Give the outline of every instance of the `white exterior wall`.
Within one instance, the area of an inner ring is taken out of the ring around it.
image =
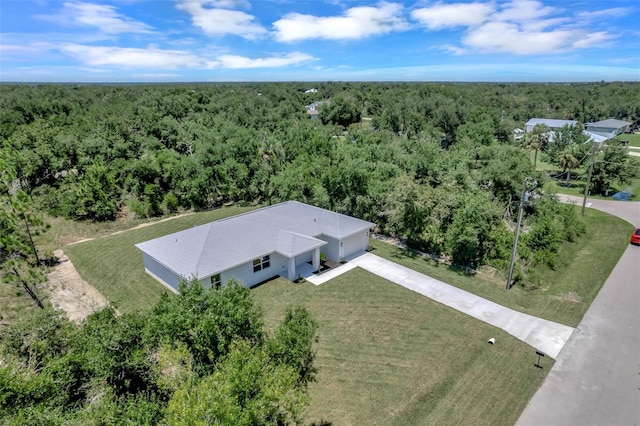
[[[363,252],[367,250],[369,245],[369,230],[363,231],[350,236],[342,240],[342,244],[341,251],[342,251],[341,258],[343,257],[346,258],[352,255]]]
[[[270,266],[267,268],[257,272],[253,273],[253,265],[252,260],[246,263],[222,272],[221,273],[221,283],[224,284],[232,277],[243,282],[246,287],[251,287],[274,276],[284,274],[286,275],[288,268],[288,258],[285,257],[277,253],[270,253]],[[201,280],[204,286],[209,287],[210,285],[210,277],[206,277]]]
[[[146,272],[154,278],[173,291],[178,292],[178,286],[182,278],[171,271],[151,257],[147,254],[143,252],[143,259]]]
[[[337,262],[340,260],[340,248],[339,242],[337,239],[326,236],[323,234],[315,237],[328,243],[320,248],[320,253],[325,253],[328,258]]]

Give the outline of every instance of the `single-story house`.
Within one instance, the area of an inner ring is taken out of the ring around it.
[[[585,143],[595,143],[602,144],[608,140],[609,138],[601,135],[583,130],[582,134],[586,136],[586,140]],[[555,137],[555,132],[551,130],[548,134],[548,143],[554,143]]]
[[[370,222],[295,201],[288,201],[206,224],[137,244],[136,247],[142,251],[145,271],[175,293],[181,280],[196,278],[206,286],[223,284],[231,277],[241,280],[246,286],[250,287],[270,278],[279,275],[293,281],[298,277],[298,271],[312,267],[314,271],[320,269],[320,254],[324,253],[329,260],[340,261],[365,251],[368,247],[370,230],[376,225]]]
[[[319,110],[321,106],[326,102],[324,101],[317,101],[305,106],[305,108],[311,119],[317,119],[319,114]]]
[[[568,125],[569,126],[577,125],[579,121],[571,120],[548,119],[546,118],[531,118],[525,125],[525,133],[531,133],[534,127],[538,124],[544,124],[552,130],[559,130]]]
[[[573,126],[578,124],[578,121],[570,120],[564,120],[540,118],[531,118],[525,125],[526,133],[531,133],[536,124],[545,124],[550,130],[548,134],[548,142],[553,144],[555,136],[555,131],[559,131],[566,126]],[[581,132],[587,137],[587,142],[593,142],[601,144],[612,137],[586,129]],[[521,129],[516,129],[514,132],[514,139],[520,139],[525,135],[520,135],[516,132]]]
[[[632,123],[627,122],[622,120],[612,119],[608,119],[586,124],[586,130],[592,133],[598,134],[606,137],[609,139],[623,133],[629,132]]]

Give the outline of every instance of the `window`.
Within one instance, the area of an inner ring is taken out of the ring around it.
[[[221,275],[219,274],[215,274],[210,277],[212,287],[214,287],[217,289],[219,289],[221,285]]]
[[[254,259],[253,262],[253,269],[254,273],[266,268],[270,267],[270,256],[268,255],[266,256],[261,257],[263,258]]]

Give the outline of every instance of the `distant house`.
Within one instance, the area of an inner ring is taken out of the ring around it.
[[[231,277],[237,278],[250,287],[274,276],[279,275],[294,281],[302,270],[317,270],[320,266],[320,254],[324,253],[328,259],[338,261],[365,251],[369,244],[369,233],[374,224],[370,222],[294,201],[288,201],[151,240],[135,245],[143,254],[145,272],[176,293],[181,279],[197,278],[206,286],[223,284]]]
[[[517,128],[514,131],[514,140],[518,140],[522,139],[525,135],[525,131],[523,129]]]
[[[607,137],[608,140],[620,134],[629,132],[632,124],[628,122],[620,120],[614,119],[609,119],[586,124],[586,130],[592,133]]]
[[[534,127],[538,124],[544,124],[552,130],[559,130],[566,126],[572,126],[578,124],[578,121],[570,120],[549,119],[545,118],[531,118],[525,125],[525,132],[528,133],[532,132]]]
[[[317,119],[319,114],[319,111],[320,107],[327,101],[316,101],[304,107],[311,118],[312,119]]]
[[[540,118],[531,118],[525,125],[526,133],[531,133],[537,124],[545,124],[550,130],[548,136],[548,142],[553,144],[555,136],[555,131],[559,131],[566,126],[573,126],[579,124],[579,121],[569,120],[564,120]],[[586,136],[588,142],[603,143],[612,137],[601,133],[597,133],[588,129],[581,132]],[[517,133],[519,129],[514,130],[514,139],[520,139],[525,135],[520,135]]]
[[[312,89],[305,90],[304,94],[305,93],[316,93],[319,91],[315,88],[310,88]]]

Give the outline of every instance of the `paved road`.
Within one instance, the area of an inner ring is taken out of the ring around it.
[[[540,425],[551,426],[589,425],[600,426],[608,425],[615,426],[640,425],[640,247],[629,246],[626,250],[574,333],[560,353],[553,368],[539,390],[528,404],[517,423],[518,426]],[[590,200],[592,207],[620,217],[640,228],[640,202],[625,202]],[[561,196],[562,201],[582,203],[581,197]]]
[[[640,227],[640,202],[630,202],[612,201],[588,198],[588,202],[589,208],[596,209],[616,216],[632,224],[637,227]],[[562,202],[573,203],[581,207],[583,202],[583,197],[579,197],[567,195],[559,194],[558,197]]]
[[[348,264],[360,267],[379,276],[457,310],[501,329],[541,351],[555,359],[560,351],[575,330],[571,327],[519,312],[490,301],[403,266],[370,253],[367,253],[350,260]]]

